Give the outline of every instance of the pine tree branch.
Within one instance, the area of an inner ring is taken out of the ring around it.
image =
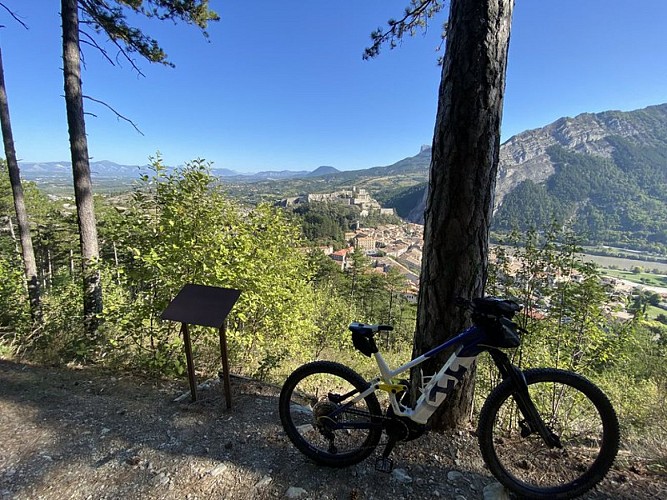
[[[87,40],[80,39],[80,43],[82,43],[93,47],[97,49],[112,66],[117,65],[113,61],[109,56],[105,49],[100,46],[91,35],[84,31],[80,30],[79,33],[87,38]]]
[[[2,2],[0,2],[0,7],[4,8],[13,18],[27,30],[29,29],[27,25],[19,18],[17,14],[16,14],[10,9]],[[5,26],[0,26],[3,27]]]
[[[109,40],[118,48],[118,52],[115,63],[111,58],[106,50],[101,47],[94,39],[92,35],[84,31],[80,30],[80,34],[85,36],[89,41],[80,41],[83,43],[90,45],[99,50],[108,62],[114,66],[119,65],[121,67],[120,56],[127,60],[139,76],[145,76],[145,75],[136,64],[134,60],[131,58],[126,49],[121,46],[118,41],[110,37]],[[81,21],[79,24],[92,25],[95,30],[95,27],[94,23],[89,21]]]
[[[130,123],[137,132],[143,136],[145,135],[137,126],[132,120],[128,118],[121,114],[117,111],[111,106],[105,102],[91,97],[83,94],[83,98],[97,103],[102,105],[106,107],[110,110],[116,115],[118,119],[121,119]],[[92,115],[95,116],[97,115]]]
[[[426,30],[428,26],[428,20],[443,9],[447,0],[410,0],[411,7],[406,7],[404,15],[400,20],[391,19],[387,22],[388,27],[385,31],[380,28],[371,33],[372,45],[364,50],[363,59],[365,60],[373,58],[379,54],[381,46],[387,42],[392,50],[407,32],[410,36],[414,35],[417,28]],[[446,29],[446,23],[443,30],[443,40]]]
[[[122,55],[130,64],[139,76],[145,77],[145,75],[140,69],[135,62],[129,55],[125,49],[119,44],[117,40],[111,39],[112,43],[118,48],[118,53],[116,59],[116,61],[120,64],[119,60],[119,56]]]

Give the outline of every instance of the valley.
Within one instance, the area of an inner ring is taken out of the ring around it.
[[[542,128],[524,132],[512,137],[501,146],[495,201],[496,206],[492,230],[497,234],[505,234],[514,229],[524,231],[529,227],[543,228],[555,221],[568,225],[581,239],[581,245],[601,247],[621,247],[622,251],[667,256],[667,103],[629,112],[610,111],[596,114],[586,113],[573,118],[565,117]],[[365,190],[385,208],[392,208],[403,219],[419,223],[423,221],[424,197],[431,156],[430,146],[422,146],[417,154],[390,165],[350,171],[340,171],[333,167],[319,167],[311,171],[268,171],[244,175],[211,165],[211,173],[217,177],[227,193],[240,203],[253,206],[263,202],[272,204],[282,199],[312,193],[325,193],[356,188]],[[34,182],[49,194],[66,197],[71,192],[68,162],[21,163],[23,177]],[[130,190],[142,172],[142,167],[117,165],[110,162],[91,162],[94,185],[98,194],[115,194]],[[604,254],[615,256],[613,251],[605,249]]]
[[[559,220],[570,228],[584,247],[582,258],[608,270],[609,275],[642,285],[661,286],[652,277],[667,273],[667,104],[630,112],[586,113],[573,118],[563,118],[542,128],[524,132],[509,139],[501,147],[492,240],[501,243],[511,230],[525,231],[529,227],[544,228]],[[328,166],[309,171],[267,171],[244,175],[211,165],[210,169],[230,198],[243,206],[253,207],[260,203],[291,205],[296,200],[325,203],[327,193],[359,192],[373,200],[373,211],[387,214],[393,212],[405,220],[418,223],[423,219],[424,195],[431,156],[430,146],[422,146],[419,153],[390,165],[351,171],[341,171]],[[342,236],[354,225],[377,242],[379,255],[391,259],[393,255],[384,248],[394,248],[395,243],[377,236],[388,221],[370,217],[367,208],[361,205],[355,213],[352,204],[345,214],[323,213],[332,210],[319,207],[317,217],[308,209],[295,210],[311,220],[308,236],[315,243],[326,243],[340,249],[351,240]],[[96,193],[112,198],[132,190],[146,167],[118,165],[108,161],[91,162]],[[52,197],[71,196],[70,164],[66,162],[22,163],[22,175]],[[413,273],[419,269],[420,257],[411,256],[410,262],[396,263]],[[316,228],[326,222],[339,230]],[[167,167],[168,175],[178,169]],[[641,269],[641,274],[631,273],[632,269]],[[630,272],[628,276],[621,276],[622,271]]]

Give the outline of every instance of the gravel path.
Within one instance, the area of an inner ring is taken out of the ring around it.
[[[202,392],[202,400],[194,404],[173,402],[186,388],[187,384],[114,374],[91,368],[78,369],[34,366],[0,359],[0,499],[210,499],[254,499],[277,498],[322,499],[497,499],[506,497],[482,464],[473,433],[463,431],[448,435],[431,434],[397,448],[393,455],[397,469],[390,475],[374,471],[374,458],[347,469],[329,469],[316,466],[294,449],[281,430],[277,413],[278,387],[236,378],[232,379],[233,409],[226,410],[219,385]],[[589,499],[667,498],[667,476],[648,472],[625,457],[623,469],[613,470]]]

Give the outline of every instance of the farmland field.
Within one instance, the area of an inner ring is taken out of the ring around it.
[[[585,254],[581,254],[583,260],[596,263],[599,267],[606,268],[610,268],[629,271],[633,268],[638,266],[645,270],[657,270],[661,273],[667,274],[667,264],[659,262],[647,261],[632,259]]]
[[[605,274],[618,278],[649,286],[667,288],[667,276],[648,273],[636,273],[625,271],[621,271],[613,269],[605,269]]]

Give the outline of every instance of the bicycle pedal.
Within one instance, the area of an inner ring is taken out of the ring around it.
[[[391,473],[393,469],[393,459],[386,457],[380,457],[376,460],[375,469],[378,471],[386,473]]]

